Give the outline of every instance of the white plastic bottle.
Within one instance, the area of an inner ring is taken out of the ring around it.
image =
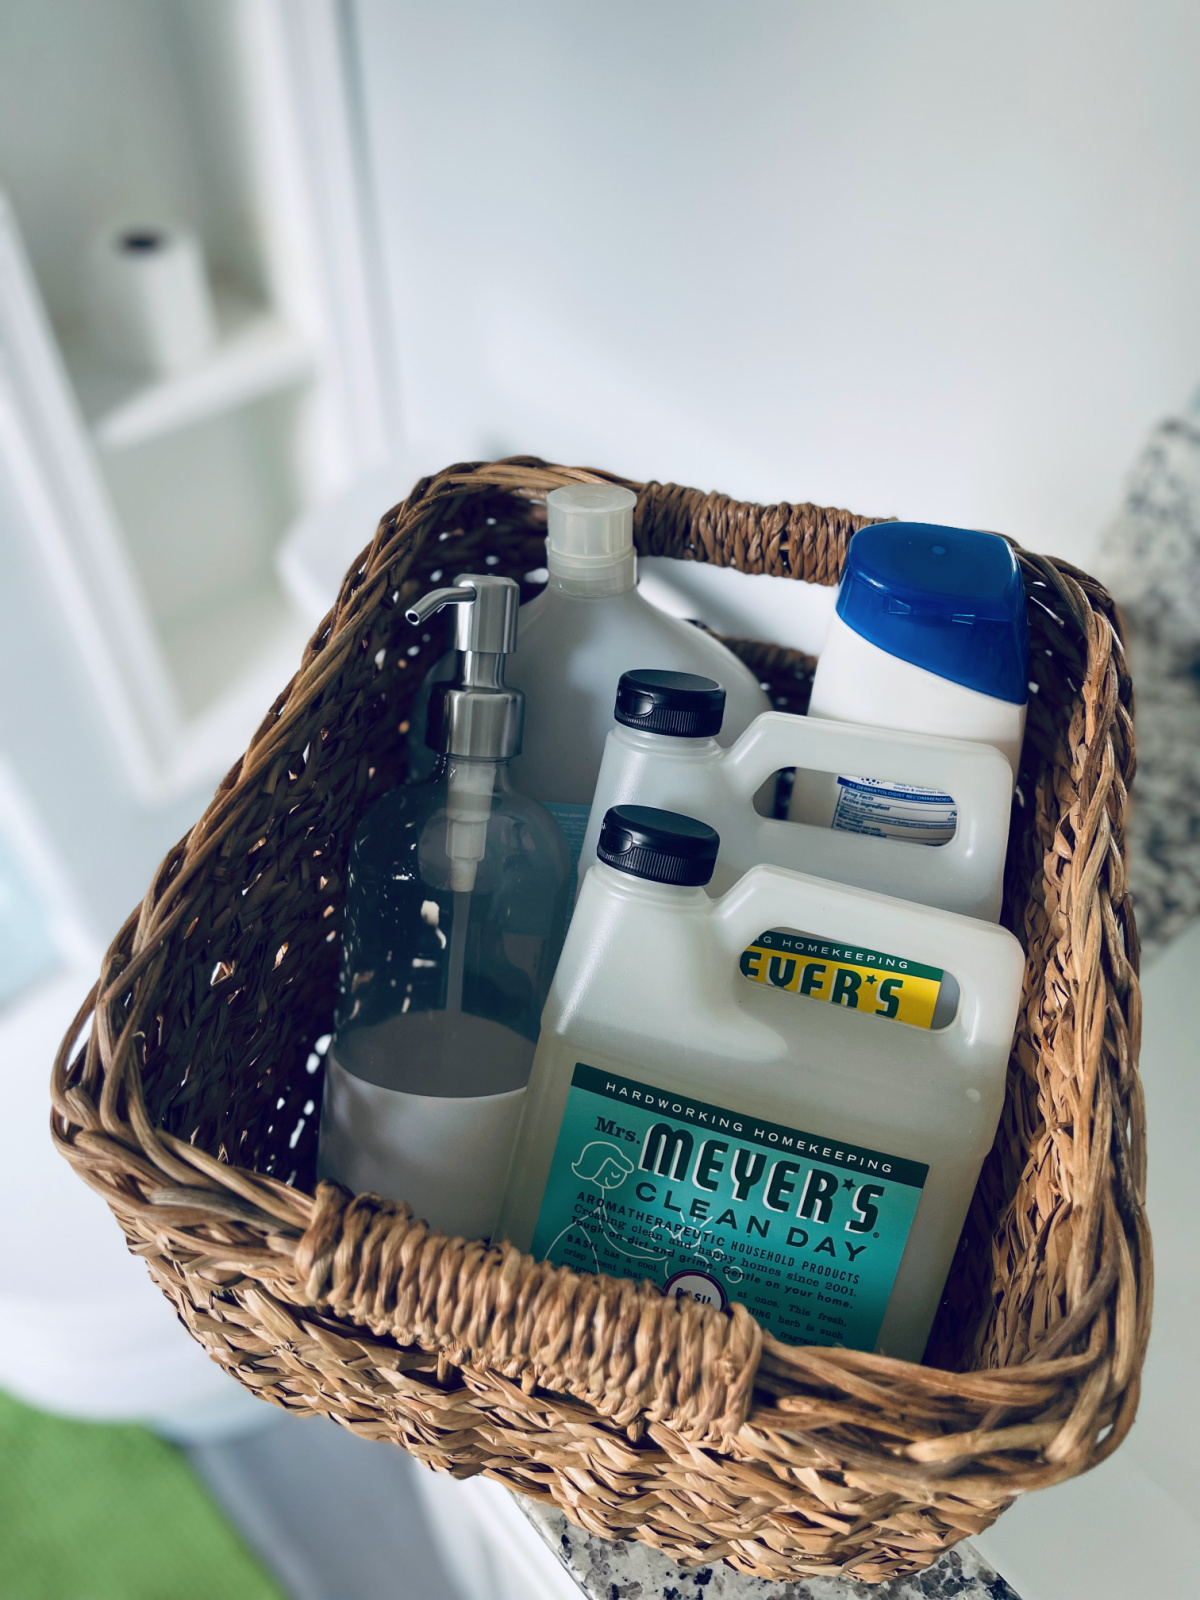
[[[613,723],[613,705],[618,679],[629,667],[644,666],[695,673],[719,679],[727,695],[723,743],[731,743],[770,702],[750,670],[712,636],[659,610],[638,594],[632,524],[636,496],[627,489],[605,484],[576,484],[548,494],[547,589],[520,610],[521,649],[510,668],[510,681],[526,694],[525,739],[522,753],[513,764],[513,782],[550,809],[575,847],[580,845],[601,762],[605,738]]]
[[[1025,592],[1013,549],[998,535],[926,524],[875,524],[859,531],[849,545],[834,617],[816,669],[808,716],[992,744],[1006,758],[1015,782],[1024,730],[1029,674],[1029,646]],[[880,781],[841,769],[836,773],[798,773],[788,813],[792,819],[850,832],[940,845],[953,836],[956,823],[955,795],[930,783]]]
[[[837,1344],[920,1360],[984,1157],[997,1127],[1025,960],[1017,940],[997,926],[768,866],[757,866],[719,901],[702,890],[717,851],[716,835],[702,823],[649,808],[624,807],[608,813],[598,863],[587,875],[547,1001],[498,1232],[537,1257],[581,1270],[642,1279],[717,1305],[740,1299],[775,1336],[795,1344]],[[932,1028],[940,986],[952,972],[961,991],[952,1022]]]
[[[993,746],[771,712],[759,716],[729,750],[717,743],[724,697],[718,682],[693,675],[637,670],[622,676],[579,864],[580,876],[594,864],[603,819],[611,806],[635,804],[680,812],[709,824],[722,839],[709,893],[719,896],[756,863],[772,863],[990,921],[999,919],[1010,814],[1011,775],[1005,759]],[[954,794],[958,815],[954,837],[934,853],[909,840],[861,835],[759,815],[753,798],[772,773],[791,767],[825,776],[844,770],[862,774],[865,780],[908,781]]]

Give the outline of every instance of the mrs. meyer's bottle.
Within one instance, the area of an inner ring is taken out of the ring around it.
[[[708,892],[718,896],[755,864],[774,864],[992,921],[999,919],[1010,812],[1011,773],[1003,757],[992,746],[775,712],[761,714],[731,747],[723,749],[714,738],[721,724],[724,695],[716,681],[688,674],[634,670],[623,675],[617,690],[614,729],[609,733],[579,863],[581,875],[595,863],[602,820],[613,805],[638,804],[684,813],[716,828],[722,844]],[[953,838],[934,853],[903,837],[871,837],[759,815],[753,798],[779,768],[795,768],[799,777],[853,771],[866,780],[926,782],[953,796],[958,818]]]
[[[1024,964],[1018,941],[995,925],[768,866],[756,866],[718,901],[703,892],[719,848],[716,832],[692,818],[630,805],[611,809],[583,886],[546,1007],[498,1231],[521,1249],[574,1269],[642,1279],[718,1305],[740,1299],[768,1331],[793,1344],[840,1344],[915,1360],[921,1356],[977,1178],[998,1123]],[[951,972],[961,992],[951,1021],[938,1028],[938,998]]]
[[[350,1188],[410,1202],[417,1214],[446,1233],[485,1238],[492,1232],[538,1032],[539,1016],[562,944],[571,862],[565,841],[549,813],[510,785],[507,766],[521,743],[522,695],[504,682],[504,661],[516,647],[519,590],[510,579],[469,575],[419,601],[407,615],[418,624],[447,604],[455,607],[458,664],[453,681],[434,686],[427,735],[440,757],[430,779],[391,790],[370,809],[356,831],[350,854],[335,1037],[328,1055],[318,1169]]]

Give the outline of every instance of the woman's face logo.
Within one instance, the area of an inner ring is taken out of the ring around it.
[[[616,1146],[605,1141],[591,1141],[585,1146],[572,1166],[572,1171],[580,1180],[592,1183],[607,1192],[618,1189],[635,1169],[632,1161]]]

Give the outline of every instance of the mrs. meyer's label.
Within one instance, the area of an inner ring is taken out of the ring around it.
[[[740,970],[745,977],[769,987],[928,1029],[933,1027],[938,1000],[946,975],[943,970],[879,951],[784,930],[765,931],[740,957]]]
[[[668,1292],[721,1306],[741,1300],[763,1326],[784,1341],[873,1349],[928,1169],[919,1163],[745,1115],[577,1062],[532,1243],[534,1257],[582,1271],[649,1280]]]
[[[839,776],[837,780],[837,796],[831,827],[838,830],[892,839],[936,845],[947,843],[955,834],[957,813],[953,797],[936,789],[864,778]]]

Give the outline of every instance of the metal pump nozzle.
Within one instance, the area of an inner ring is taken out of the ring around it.
[[[513,580],[489,575],[464,575],[450,588],[433,591],[406,610],[407,620],[418,626],[448,605],[455,606],[455,645],[460,655],[454,680],[432,685],[425,742],[451,758],[448,775],[446,852],[451,864],[451,888],[457,893],[473,890],[478,862],[484,858],[497,763],[520,752],[525,696],[504,684],[504,659],[516,648],[519,587]]]
[[[455,648],[462,652],[505,655],[516,650],[519,598],[519,588],[512,579],[487,575],[467,575],[457,578],[453,587],[435,590],[415,602],[405,613],[407,620],[417,626],[449,604],[458,608],[455,620]]]
[[[449,755],[497,760],[514,756],[520,751],[524,709],[523,693],[504,684],[504,657],[516,649],[520,588],[511,578],[468,574],[457,579],[453,587],[433,591],[406,610],[406,618],[418,626],[447,606],[455,606],[455,647],[460,653],[454,680],[432,685],[425,741],[434,749]]]

